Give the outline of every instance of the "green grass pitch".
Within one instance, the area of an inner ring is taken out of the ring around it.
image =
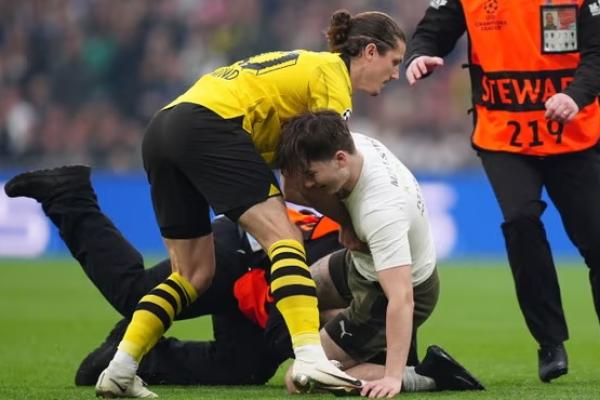
[[[438,308],[420,331],[419,342],[422,355],[427,344],[437,343],[445,348],[483,381],[488,390],[484,392],[458,393],[454,392],[409,394],[401,398],[492,399],[596,399],[600,397],[600,338],[598,321],[593,309],[586,268],[582,265],[565,263],[559,269],[564,304],[571,336],[567,344],[570,360],[570,374],[550,384],[543,384],[537,380],[536,346],[526,329],[518,308],[508,267],[503,262],[467,262],[443,263],[440,267],[442,291]],[[0,399],[94,399],[93,388],[75,388],[73,381],[75,371],[81,359],[102,341],[118,317],[88,281],[82,271],[72,260],[15,261],[5,260],[0,262]],[[164,399],[272,399],[285,398],[281,369],[266,387],[206,387],[190,388],[153,386],[154,390]],[[170,333],[175,336],[198,339],[210,337],[210,321],[203,318],[192,321],[176,323]],[[295,396],[295,398],[334,398],[330,395]]]

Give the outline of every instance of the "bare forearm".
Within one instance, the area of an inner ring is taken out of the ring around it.
[[[300,205],[308,206],[312,207],[308,200],[304,198],[301,190],[286,179],[284,189],[284,198],[286,201],[294,203]]]
[[[302,178],[295,176],[284,176],[282,184],[284,188],[284,196],[285,200],[301,205],[309,206],[315,209],[344,226],[351,226],[351,220],[344,206],[339,199],[332,195],[325,193],[321,190],[315,188],[307,189],[302,184]]]
[[[318,190],[307,190],[301,193],[307,201],[309,201],[311,206],[323,214],[334,220],[342,226],[351,226],[351,219],[345,207],[338,198]]]
[[[387,356],[386,361],[385,376],[396,377],[394,378],[402,379],[409,351],[412,333],[413,305],[412,298],[392,300],[388,303],[386,321]]]

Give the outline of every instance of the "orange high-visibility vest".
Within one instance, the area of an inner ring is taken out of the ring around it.
[[[261,327],[265,329],[268,319],[268,314],[266,304],[273,300],[269,292],[269,286],[266,279],[265,270],[258,268],[251,269],[235,281],[233,288],[233,292],[238,303],[238,307],[244,316]]]
[[[318,216],[309,212],[304,213],[291,208],[287,208],[288,216],[292,223],[298,226],[302,232],[305,240],[312,240],[317,239],[331,233],[338,232],[341,227],[335,221],[325,216],[318,217]]]
[[[270,291],[270,287],[267,282],[266,273],[263,269],[255,268],[250,270],[235,281],[233,291],[234,295],[237,300],[239,308],[243,315],[261,327],[265,329],[268,318],[267,304],[273,301]],[[304,213],[291,208],[287,208],[288,215],[291,221],[300,228],[304,236],[304,240],[314,240],[331,233],[335,233],[339,231],[339,226],[336,222],[329,218],[324,216],[319,217],[314,214],[308,212]]]
[[[570,35],[577,39],[568,26],[576,23],[576,15],[584,0],[527,0],[461,0],[470,40],[469,55],[475,117],[475,123],[472,140],[475,147],[487,150],[542,156],[580,151],[594,146],[600,138],[600,105],[597,100],[582,108],[572,121],[564,124],[546,119],[544,103],[553,95],[565,89],[573,79],[580,57],[579,51],[548,52],[543,47],[543,35]],[[556,31],[543,30],[545,12],[541,8],[548,5],[563,7],[558,14]]]

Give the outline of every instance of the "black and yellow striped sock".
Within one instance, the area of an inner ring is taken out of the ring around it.
[[[268,249],[268,254],[272,263],[271,270],[271,290],[276,306],[283,316],[289,331],[294,349],[300,346],[320,344],[319,329],[319,315],[317,306],[316,285],[310,274],[306,261],[305,251],[302,244],[295,240],[279,240]]]
[[[175,272],[170,275],[166,280],[157,286],[141,299],[137,306],[130,323],[118,348],[132,356],[138,362],[155,345],[158,340],[170,326],[176,315],[197,299],[197,291],[186,278]]]

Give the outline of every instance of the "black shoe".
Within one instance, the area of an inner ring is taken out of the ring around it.
[[[428,347],[426,355],[422,362],[414,368],[416,373],[432,378],[436,384],[436,390],[453,390],[457,391],[474,390],[485,390],[485,388],[476,378],[439,346],[433,345]]]
[[[127,319],[121,319],[115,326],[101,345],[85,357],[81,363],[76,373],[75,382],[76,386],[91,386],[95,385],[101,372],[106,368],[113,357],[130,321]]]
[[[541,381],[546,383],[568,373],[568,360],[566,351],[563,344],[561,344],[549,346],[543,345],[541,347],[538,351],[538,357],[539,377]]]
[[[77,165],[75,166],[67,166],[51,169],[40,170],[22,173],[9,180],[4,187],[5,193],[10,197],[27,197],[32,198],[40,202],[46,201],[60,194],[73,190],[82,188],[86,189],[91,188],[90,179],[90,167]]]

